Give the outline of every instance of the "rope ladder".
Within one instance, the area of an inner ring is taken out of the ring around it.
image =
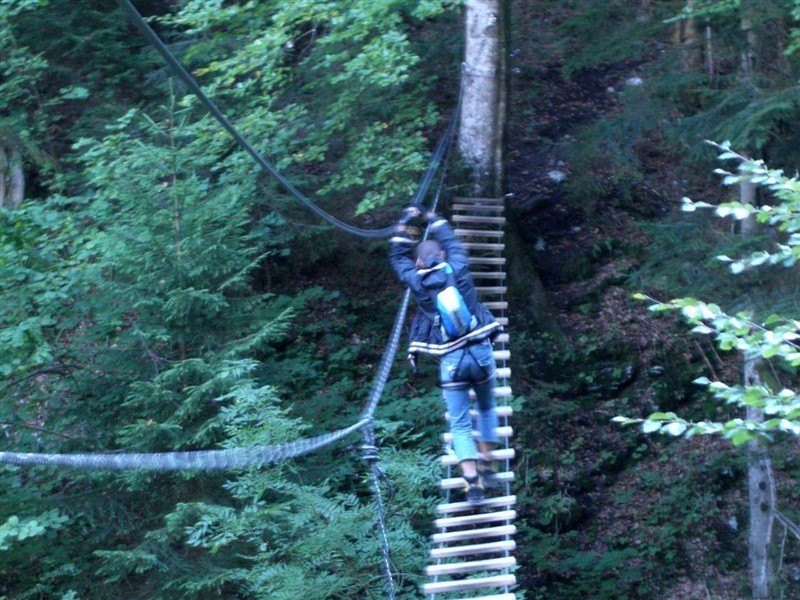
[[[506,331],[495,340],[494,354],[497,364],[497,385],[494,391],[499,421],[498,432],[500,442],[490,456],[500,465],[497,475],[498,486],[486,488],[486,499],[476,506],[464,501],[450,502],[450,491],[463,489],[464,479],[451,471],[458,465],[455,455],[449,450],[450,433],[443,436],[446,452],[441,458],[446,474],[440,483],[447,502],[436,507],[437,515],[426,574],[431,580],[423,586],[423,593],[431,600],[469,599],[482,600],[516,600],[517,596],[512,590],[516,585],[515,568],[515,512],[516,497],[510,492],[514,474],[510,467],[516,453],[510,443],[514,429],[508,424],[513,411],[508,401],[511,397],[509,335]],[[455,198],[452,219],[457,233],[470,253],[470,270],[480,299],[504,327],[508,328],[504,247],[504,198]]]

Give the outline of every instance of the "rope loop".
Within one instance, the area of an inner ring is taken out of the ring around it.
[[[363,453],[362,456],[362,460],[366,462],[377,462],[379,459],[379,451],[378,446],[366,444],[359,446]]]

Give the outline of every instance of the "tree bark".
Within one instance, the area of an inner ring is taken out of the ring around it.
[[[0,139],[0,207],[7,207],[18,208],[24,199],[25,189],[25,182],[22,155],[19,147],[13,144],[8,144],[6,140]]]
[[[10,170],[10,184],[11,186],[10,195],[11,207],[18,208],[21,204],[24,198],[25,192],[25,182],[22,157],[19,147],[15,146],[11,149]]]
[[[748,552],[751,569],[752,596],[754,600],[766,600],[770,598],[770,587],[774,572],[774,567],[770,552],[776,507],[775,485],[771,462],[767,449],[758,440],[748,441],[748,480],[750,524],[748,540]],[[745,361],[744,376],[746,385],[761,385],[762,381],[757,371],[758,359]],[[747,407],[747,420],[763,421],[764,415],[760,409],[753,407]]]
[[[652,14],[652,0],[641,0],[637,12],[637,19],[642,22],[647,22],[651,20]]]
[[[464,84],[460,122],[459,151],[472,176],[472,195],[498,197],[503,194],[504,137],[506,122],[507,90],[506,86],[507,52],[507,0],[469,0],[466,9],[466,30]]]
[[[756,439],[748,443],[748,490],[750,522],[748,540],[748,552],[751,569],[751,583],[753,598],[759,600],[770,598],[770,585],[773,576],[774,566],[769,552],[771,544],[776,502],[773,472],[767,448]],[[763,362],[759,359],[745,359],[743,383],[748,386],[762,386],[763,382],[757,369]],[[740,201],[744,204],[755,205],[757,200],[757,185],[750,181],[743,181],[740,188]],[[752,235],[759,226],[754,216],[741,221],[740,235]],[[761,409],[747,406],[746,416],[747,420],[763,421],[764,415]]]
[[[0,209],[6,205],[7,187],[6,180],[7,182],[8,166],[8,156],[4,145],[0,141]]]
[[[693,73],[698,71],[702,62],[702,52],[703,44],[695,22],[695,18],[687,18],[676,21],[673,35],[674,41],[680,49],[681,66],[684,72]],[[687,0],[687,8],[691,8],[694,3],[694,0]]]
[[[749,2],[742,2],[740,22],[740,27],[745,35],[745,43],[744,48],[740,56],[740,75],[741,79],[747,82],[752,81],[756,73],[759,41],[758,34],[754,27],[751,11],[753,10]]]

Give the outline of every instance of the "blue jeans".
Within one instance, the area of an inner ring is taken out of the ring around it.
[[[496,366],[491,343],[487,340],[481,343],[457,350],[442,357],[440,364],[440,379],[444,398],[450,418],[450,429],[453,439],[453,448],[459,463],[466,460],[477,460],[480,456],[472,433],[473,429],[470,409],[469,388],[474,389],[476,396],[478,441],[494,443],[498,441],[497,432],[498,420],[495,408],[494,390],[496,377]]]

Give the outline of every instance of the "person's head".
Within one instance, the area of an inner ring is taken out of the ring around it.
[[[415,249],[416,265],[418,269],[425,267],[430,267],[439,262],[445,260],[445,253],[438,242],[434,240],[427,240],[419,243]]]

